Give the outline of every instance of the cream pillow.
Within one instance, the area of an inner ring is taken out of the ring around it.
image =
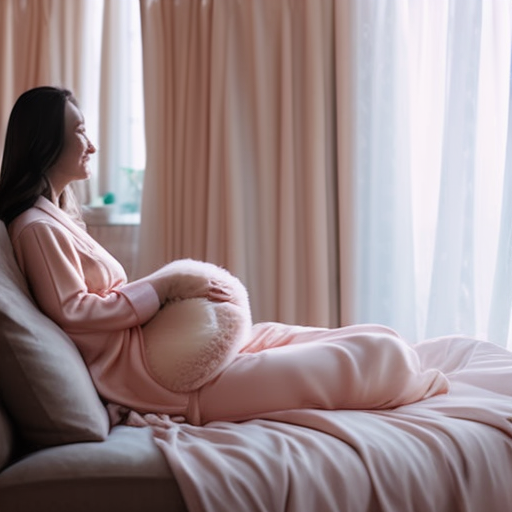
[[[147,324],[143,328],[146,357],[152,376],[169,390],[176,392],[189,392],[197,389],[216,376],[232,361],[249,338],[252,322],[248,295],[245,287],[240,280],[224,269],[210,263],[187,259],[173,261],[166,268],[175,284],[176,293],[187,290],[190,281],[198,277],[207,281],[226,282],[233,293],[229,302],[217,302],[202,298],[177,299],[169,303]]]
[[[99,398],[83,360],[76,347],[66,334],[34,305],[23,277],[16,263],[11,244],[4,223],[0,223],[0,398],[23,438],[30,443],[38,447],[85,441],[98,441],[106,439],[109,431],[109,423],[106,409]]]

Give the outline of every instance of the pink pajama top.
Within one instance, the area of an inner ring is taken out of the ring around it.
[[[171,414],[184,414],[188,405],[188,395],[173,393],[154,381],[147,367],[141,326],[156,314],[160,306],[156,292],[150,284],[142,281],[127,283],[127,277],[122,265],[104,249],[66,214],[44,197],[40,197],[34,206],[17,217],[9,226],[9,233],[19,266],[40,309],[67,333],[78,347],[88,367],[99,394],[108,401],[142,412],[162,411]]]
[[[191,424],[200,425],[216,420],[235,421],[265,417],[275,411],[309,408],[334,409],[361,409],[390,408],[447,392],[449,388],[448,380],[438,369],[423,368],[417,352],[393,330],[383,326],[364,325],[327,329],[268,323],[254,324],[250,340],[223,372],[196,391],[186,394],[172,393],[152,378],[147,362],[141,326],[158,312],[159,302],[156,292],[149,283],[142,281],[127,284],[126,274],[120,264],[66,215],[49,201],[41,198],[36,204],[13,221],[9,229],[16,256],[33,294],[41,309],[67,332],[82,353],[100,395],[112,403],[125,406],[139,412],[155,412],[184,416]]]

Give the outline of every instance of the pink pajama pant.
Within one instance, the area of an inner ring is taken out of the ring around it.
[[[240,421],[261,417],[265,414],[277,411],[308,408],[325,409],[384,409],[418,401],[448,391],[448,380],[439,370],[421,368],[420,360],[414,349],[391,329],[377,325],[359,325],[334,329],[304,327],[273,323],[261,323],[254,326],[251,340],[233,362],[220,375],[191,395],[186,418],[190,423],[198,425],[217,420]]]

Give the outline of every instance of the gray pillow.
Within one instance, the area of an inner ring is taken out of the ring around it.
[[[65,333],[36,307],[29,294],[25,280],[17,265],[5,225],[0,221],[0,399],[25,440],[38,447],[77,442],[105,440],[109,431],[109,422],[107,412],[95,389],[88,371],[77,348]]]

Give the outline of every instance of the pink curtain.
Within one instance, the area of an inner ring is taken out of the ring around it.
[[[350,31],[347,2],[332,0],[263,0],[256,2],[201,0],[176,1],[140,0],[142,23],[147,153],[138,272],[144,274],[172,259],[190,257],[221,264],[240,277],[249,289],[255,319],[330,326],[350,322],[350,309],[343,297],[350,295],[351,243],[350,169],[351,165],[350,60]]]
[[[6,125],[10,111],[17,97],[27,89],[41,85],[57,85],[73,89],[79,99],[83,85],[81,78],[81,58],[83,46],[83,11],[86,0],[69,1],[65,0],[1,0],[0,5],[0,151],[3,151]]]

